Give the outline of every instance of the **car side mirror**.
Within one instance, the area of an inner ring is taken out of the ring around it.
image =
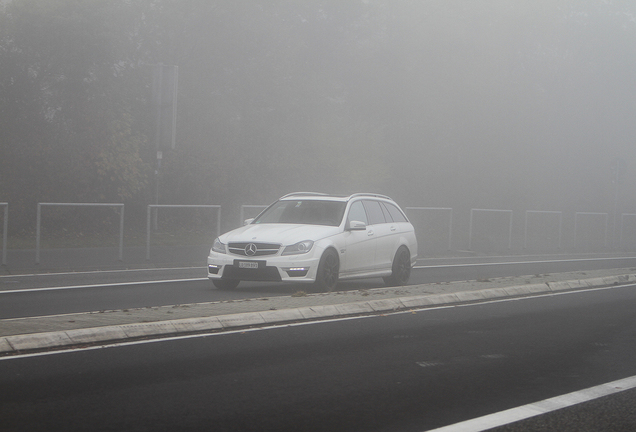
[[[247,225],[251,224],[254,220],[256,218],[250,218],[245,220],[244,221],[244,226]]]
[[[349,222],[348,229],[350,231],[355,231],[366,230],[367,225],[363,222],[354,220]]]

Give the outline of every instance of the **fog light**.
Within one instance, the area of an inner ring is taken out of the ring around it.
[[[289,268],[285,269],[285,270],[289,277],[302,277],[306,276],[309,270],[309,268],[305,267],[296,267],[292,268]]]
[[[208,273],[211,274],[218,274],[221,267],[221,266],[214,265],[210,264],[209,266],[208,264]]]

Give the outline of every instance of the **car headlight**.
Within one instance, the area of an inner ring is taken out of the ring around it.
[[[211,251],[225,254],[226,252],[225,244],[222,243],[219,239],[220,238],[216,238],[214,241]]]
[[[304,254],[309,252],[313,246],[314,242],[310,240],[306,240],[297,243],[293,245],[288,246],[283,250],[282,255],[289,255]]]

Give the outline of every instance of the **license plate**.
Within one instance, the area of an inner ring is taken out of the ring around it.
[[[246,261],[240,261],[238,263],[238,267],[240,268],[253,269],[257,269],[260,267],[259,266],[258,262]]]

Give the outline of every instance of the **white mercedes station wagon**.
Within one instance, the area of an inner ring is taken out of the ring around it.
[[[332,291],[340,280],[359,278],[382,277],[388,286],[399,286],[407,283],[418,252],[414,228],[398,205],[388,197],[384,195],[360,193],[349,196],[336,196],[316,193],[298,192],[283,196],[267,208],[254,219],[247,219],[244,226],[226,233],[215,239],[208,258],[208,277],[218,289],[235,289],[241,281],[278,281],[313,284],[312,291]]]

